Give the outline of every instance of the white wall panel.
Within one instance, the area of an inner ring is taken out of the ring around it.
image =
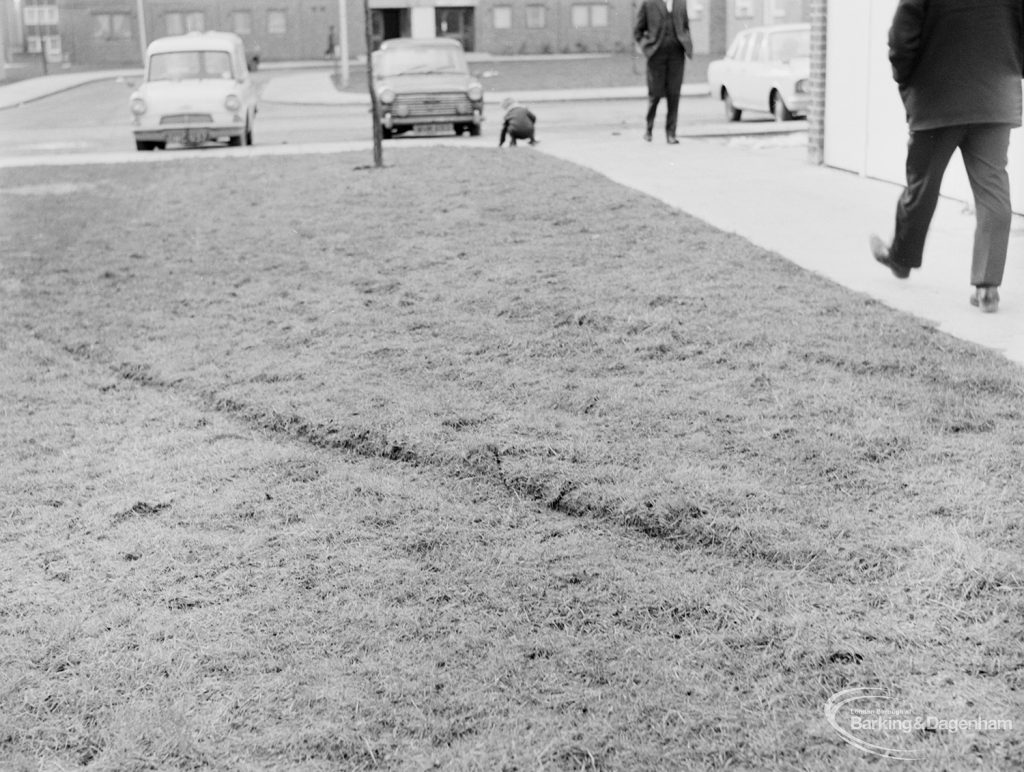
[[[888,61],[888,31],[898,0],[840,0],[829,4],[824,162],[828,165],[900,184],[905,183],[904,168],[907,135],[906,118]],[[1024,214],[1024,130],[1018,129],[1012,133],[1009,170],[1014,211]],[[944,179],[943,195],[968,202],[971,198],[970,187],[958,152],[951,163]]]

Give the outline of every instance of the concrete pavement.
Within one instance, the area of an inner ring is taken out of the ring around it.
[[[595,170],[620,183],[646,193],[721,228],[739,235],[837,283],[918,317],[945,332],[1000,352],[1013,361],[1024,365],[1024,216],[1014,218],[1000,311],[985,315],[969,305],[969,274],[974,218],[962,202],[940,200],[926,249],[924,266],[907,281],[899,281],[872,260],[867,246],[868,234],[890,235],[899,186],[807,163],[801,124],[742,123],[729,126],[725,136],[708,137],[704,131],[684,128],[682,144],[644,143],[637,133],[546,133],[537,147],[509,149],[502,152],[543,152]],[[369,149],[368,141],[304,146],[274,146],[148,154],[130,153],[56,156],[18,160],[1,165],[169,161],[199,153],[237,155],[270,153],[323,152]],[[263,92],[263,100],[300,104],[341,104],[346,100],[364,101],[363,95],[339,93],[330,81],[330,70],[283,72],[271,79]],[[60,74],[0,87],[0,109],[97,79],[96,74]],[[636,89],[596,89],[583,92],[516,92],[512,95],[529,104],[554,99],[635,99],[642,111],[643,92]],[[401,152],[402,148],[453,141],[426,139],[390,144],[387,152]],[[460,146],[491,147],[493,137],[455,139]],[[101,74],[105,77],[130,77],[135,71]],[[701,93],[702,84],[688,85],[690,95]],[[504,94],[491,93],[487,102],[500,101]],[[680,268],[685,271],[685,254],[680,254]],[[760,131],[770,136],[751,136]]]

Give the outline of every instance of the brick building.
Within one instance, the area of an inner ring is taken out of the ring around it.
[[[1,0],[7,54],[39,53],[44,44],[52,59],[101,66],[131,66],[141,62],[142,41],[196,29],[235,31],[267,61],[323,58],[330,28],[347,29],[348,51],[353,58],[365,55],[364,17],[362,0]],[[375,41],[397,36],[428,37],[438,35],[458,37],[468,50],[499,55],[631,51],[631,29],[638,0],[369,0]],[[722,54],[737,31],[753,25],[807,20],[813,0],[687,0],[697,53]]]

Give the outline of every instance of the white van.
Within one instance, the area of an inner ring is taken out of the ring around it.
[[[243,40],[232,32],[194,32],[155,40],[147,47],[144,82],[130,97],[132,128],[138,150],[164,149],[169,143],[195,147],[211,142],[226,142],[231,145],[247,145],[252,143],[254,121],[257,110],[257,91],[249,73]]]

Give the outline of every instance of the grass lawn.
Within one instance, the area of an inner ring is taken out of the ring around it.
[[[863,739],[915,756],[914,770],[1023,768],[1024,373],[1001,358],[799,269],[775,255],[587,171],[529,151],[386,147],[386,169],[368,168],[366,154],[185,160],[168,163],[3,170],[0,186],[0,769],[426,770],[885,769],[898,765],[847,744],[825,719],[825,701],[847,687],[888,689],[887,708],[943,720],[1011,720],[1010,728],[877,730]]]

